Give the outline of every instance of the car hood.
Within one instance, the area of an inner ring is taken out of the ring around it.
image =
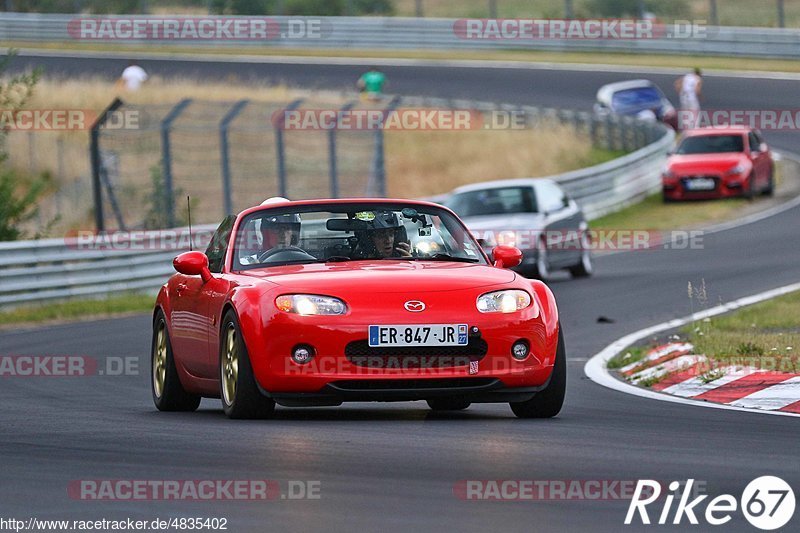
[[[739,164],[746,165],[750,162],[748,158],[745,154],[739,153],[725,153],[721,154],[703,154],[681,155],[674,155],[669,158],[667,163],[668,167],[672,172],[677,174],[694,173],[718,173],[725,172]]]
[[[322,294],[339,293],[344,290],[357,290],[363,293],[411,293],[453,291],[470,289],[510,283],[515,280],[516,274],[512,271],[485,265],[440,261],[407,261],[379,260],[375,261],[353,261],[337,263],[319,263],[300,265],[290,265],[243,271],[238,274],[254,277],[299,292]]]

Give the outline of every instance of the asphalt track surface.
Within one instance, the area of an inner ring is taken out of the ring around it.
[[[749,481],[763,475],[779,475],[800,492],[798,453],[800,426],[797,419],[700,408],[642,399],[596,386],[582,374],[585,360],[621,335],[691,312],[686,283],[706,284],[709,306],[800,280],[800,208],[794,208],[770,218],[734,229],[704,236],[702,250],[650,250],[598,257],[596,276],[588,280],[551,282],[559,304],[569,357],[568,397],[562,415],[550,421],[516,420],[507,405],[476,405],[461,414],[432,414],[422,403],[348,404],[338,408],[280,409],[275,421],[237,422],[224,419],[218,401],[205,400],[196,414],[156,413],[148,388],[150,317],[140,316],[0,334],[0,354],[57,354],[139,358],[139,376],[110,377],[2,379],[0,386],[0,517],[66,519],[204,517],[228,517],[230,531],[624,531],[689,529],[685,517],[682,526],[623,526],[628,501],[590,501],[500,502],[464,501],[454,496],[453,487],[460,480],[514,479],[519,480],[701,480],[712,497],[726,492],[738,498]],[[395,93],[490,99],[506,102],[590,108],[597,86],[632,74],[552,70],[385,67]],[[285,493],[288,480],[321,480],[321,500],[256,502],[86,502],[67,497],[68,482],[83,479],[267,479],[279,481]],[[348,88],[363,67],[146,61],[143,66],[153,74],[219,79],[231,76],[324,88]],[[707,108],[795,108],[800,81],[708,77],[706,85]],[[119,60],[31,58],[18,58],[17,68],[42,64],[50,73],[118,75]],[[800,152],[800,133],[766,134],[776,147]],[[720,527],[696,526],[692,530],[757,531],[737,512],[732,523]],[[674,76],[647,76],[668,89]],[[798,515],[784,530],[797,530]],[[600,316],[612,319],[613,323],[597,323]],[[650,516],[657,520],[660,506]]]

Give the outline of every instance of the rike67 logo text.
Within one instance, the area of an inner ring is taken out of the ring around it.
[[[668,524],[679,525],[685,519],[689,524],[696,525],[700,523],[698,517],[704,519],[707,524],[715,526],[723,525],[731,521],[735,513],[740,511],[751,525],[762,530],[775,530],[787,524],[792,518],[795,508],[795,495],[790,485],[780,478],[772,476],[762,476],[749,483],[738,500],[731,494],[722,494],[706,502],[708,495],[699,495],[690,500],[695,480],[690,478],[685,484],[675,481],[671,482],[659,514],[657,509],[661,505],[662,485],[656,480],[639,480],[625,518],[626,525],[639,522],[648,525],[654,522],[660,525]],[[658,515],[651,518],[649,511],[656,511]]]

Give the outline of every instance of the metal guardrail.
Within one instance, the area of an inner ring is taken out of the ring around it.
[[[514,49],[564,51],[597,51],[635,53],[790,58],[800,58],[800,29],[755,28],[722,26],[707,26],[702,33],[683,38],[597,39],[466,39],[455,30],[456,19],[384,17],[323,17],[305,18],[279,16],[269,18],[279,30],[270,32],[273,38],[243,40],[230,38],[213,40],[195,39],[180,39],[180,46],[251,47],[353,49]],[[45,42],[82,42],[75,30],[79,25],[79,15],[2,13],[0,17],[0,41],[40,43]],[[107,46],[117,43],[139,45],[159,45],[176,44],[177,40],[131,39],[120,41],[100,39],[95,41]],[[290,31],[289,21],[313,20],[318,33]],[[135,16],[136,20],[149,18],[145,16]]]
[[[674,144],[675,134],[673,130],[665,128],[665,133],[659,140],[635,152],[599,165],[550,177],[555,180],[581,205],[588,220],[593,220],[611,212],[619,210],[661,189],[661,175],[667,154]]]
[[[134,290],[156,290],[173,272],[171,261],[178,253],[189,249],[186,228],[178,230],[140,231],[129,234],[136,244],[131,245],[115,236],[103,247],[91,240],[82,241],[80,235],[71,238],[8,242],[0,243],[0,305],[11,306],[20,304],[78,297],[89,297]],[[657,190],[660,184],[659,176],[664,159],[674,140],[674,131],[657,124],[640,122],[625,118],[594,117],[584,112],[497,105],[492,103],[451,101],[450,105],[476,109],[513,109],[523,111],[530,120],[554,119],[584,127],[587,133],[613,137],[613,142],[623,141],[642,148],[620,158],[596,166],[550,177],[559,182],[583,208],[589,218],[594,218],[625,206]],[[195,228],[195,249],[203,249],[215,226],[204,225]],[[443,105],[436,99],[408,98],[410,105]],[[158,236],[169,235],[163,242]]]

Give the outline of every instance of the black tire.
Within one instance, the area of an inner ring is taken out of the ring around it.
[[[275,409],[275,401],[263,395],[256,384],[247,350],[236,315],[233,311],[228,311],[224,316],[221,329],[219,358],[220,396],[224,412],[230,419],[262,419],[271,418]],[[235,366],[226,364],[229,360],[227,356],[229,340],[235,352]],[[232,389],[226,388],[226,384],[232,385]],[[225,374],[229,373],[227,380]],[[233,337],[228,336],[232,333]]]
[[[583,235],[581,244],[582,248],[580,261],[575,265],[569,268],[570,275],[574,278],[585,278],[593,276],[594,270],[593,261],[591,255],[591,244],[585,234]]]
[[[511,409],[518,418],[551,418],[556,416],[560,411],[563,405],[566,389],[566,353],[562,330],[559,324],[558,344],[555,362],[550,381],[545,389],[537,393],[532,399],[522,402],[510,403]]]
[[[748,179],[748,185],[746,191],[744,192],[745,198],[752,202],[755,199],[756,193],[755,174],[756,173],[752,172]]]
[[[427,400],[427,403],[430,409],[434,411],[455,411],[467,409],[472,404],[469,400],[457,398],[435,398]]]
[[[771,167],[768,178],[768,183],[766,187],[762,191],[762,195],[772,197],[770,196],[774,196],[774,192],[775,187],[774,180],[774,167]]]
[[[186,392],[181,383],[178,375],[165,318],[163,312],[159,311],[155,318],[153,326],[153,334],[151,346],[151,393],[156,408],[160,411],[180,411],[189,412],[194,411],[200,406],[201,396]]]
[[[547,256],[547,247],[545,241],[540,239],[538,247],[536,250],[536,264],[531,268],[532,277],[540,280],[545,281],[549,278],[550,274],[549,262]]]

